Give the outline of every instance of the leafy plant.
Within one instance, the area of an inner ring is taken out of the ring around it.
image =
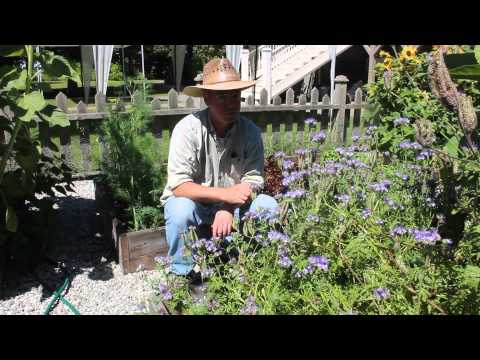
[[[127,206],[132,227],[136,230],[159,222],[156,211],[152,211],[159,203],[157,196],[159,189],[164,187],[166,170],[161,161],[159,150],[159,145],[149,129],[152,120],[151,109],[143,100],[143,93],[140,92],[132,106],[126,111],[119,109],[109,108],[109,117],[102,123],[102,129],[108,149],[105,158],[101,161],[101,166],[107,185],[112,189],[114,198]],[[145,207],[149,210],[138,210]]]
[[[63,193],[67,190],[71,190],[71,170],[66,164],[56,145],[47,139],[41,141],[38,131],[31,131],[36,126],[56,127],[55,126],[65,127],[71,125],[65,113],[57,107],[47,104],[40,89],[33,83],[40,69],[47,74],[62,78],[78,79],[78,75],[64,58],[47,51],[39,55],[35,54],[32,45],[18,46],[0,46],[0,56],[11,58],[26,58],[24,69],[11,65],[0,66],[0,130],[9,134],[7,144],[0,144],[1,161],[0,166],[0,210],[2,217],[0,228],[3,244],[8,249],[1,254],[14,259],[17,255],[36,254],[23,248],[37,249],[41,242],[39,238],[42,231],[31,233],[32,228],[38,230],[33,224],[35,218],[43,218],[45,231],[45,217],[51,209],[53,203],[47,199],[38,199],[34,194],[54,195],[53,188]],[[41,209],[41,214],[35,215],[35,209]],[[27,228],[26,224],[33,225]]]

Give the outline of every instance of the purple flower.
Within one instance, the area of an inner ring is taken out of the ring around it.
[[[409,177],[408,175],[404,175],[399,172],[396,172],[395,175],[400,178],[404,181],[408,181]]]
[[[416,160],[423,160],[427,159],[432,155],[432,151],[431,151],[427,149],[420,152],[419,155],[416,156]]]
[[[296,181],[307,175],[307,172],[305,171],[294,171],[289,175],[284,175],[284,177],[282,181],[282,185],[287,186],[291,185],[289,184]]]
[[[385,288],[378,288],[373,291],[373,295],[377,298],[381,300],[388,298],[390,296],[390,292],[389,289]]]
[[[409,124],[410,122],[408,118],[400,118],[402,117],[399,118],[394,120],[394,125],[396,126],[400,125]]]
[[[201,275],[203,279],[205,279],[211,277],[214,271],[212,270],[214,269],[206,268],[205,269],[201,269]]]
[[[406,228],[400,225],[397,226],[391,230],[390,235],[393,236],[400,236],[405,234],[409,231]]]
[[[298,189],[290,191],[289,191],[284,194],[284,198],[289,198],[294,199],[303,197],[306,195],[306,191],[302,189]]]
[[[275,153],[274,156],[276,158],[284,158],[286,155],[283,151],[279,151]]]
[[[365,132],[367,136],[373,135],[378,128],[377,126],[372,126],[374,125],[367,127],[366,132]]]
[[[169,267],[172,263],[172,258],[168,256],[156,256],[154,259],[155,261],[163,267]]]
[[[282,165],[283,169],[287,170],[293,168],[293,166],[296,164],[291,160],[287,160],[289,159],[285,160],[284,161]]]
[[[326,137],[326,135],[324,131],[319,131],[321,132],[314,133],[312,136],[312,142],[317,143],[323,143],[325,141]]]
[[[254,297],[250,295],[246,300],[246,303],[244,307],[240,310],[240,314],[247,315],[255,315],[258,311],[258,306],[256,305]]]
[[[322,173],[324,173],[332,175],[336,175],[342,171],[345,167],[345,165],[341,163],[337,162],[334,162],[330,160],[328,160],[325,162],[325,166],[319,171]]]
[[[300,155],[298,156],[303,156],[307,154],[309,151],[309,150],[304,148],[300,148],[300,149],[295,150],[295,154]]]
[[[318,216],[312,214],[308,214],[306,218],[306,221],[313,222],[314,222],[318,223],[320,220]]]
[[[441,240],[441,238],[436,229],[424,230],[412,229],[412,233],[414,237],[417,242],[423,243],[431,245],[435,244],[437,241]]]
[[[290,240],[289,236],[275,230],[272,230],[268,232],[268,238],[271,242],[276,241],[280,241],[284,243],[288,243]]]
[[[387,180],[384,180],[384,181],[377,183],[373,183],[368,185],[369,188],[377,192],[386,192],[388,191],[391,184],[391,182]]]
[[[328,270],[329,260],[327,257],[323,256],[312,256],[308,258],[308,261],[310,265],[318,268],[322,270],[327,271]]]
[[[172,299],[173,297],[167,286],[167,285],[160,283],[158,287],[158,288],[163,299],[163,300],[167,301]]]
[[[251,211],[247,211],[242,218],[242,220],[254,220],[259,219],[259,214],[253,210]]]
[[[346,194],[342,194],[344,195],[337,195],[334,197],[344,205],[347,205],[350,199],[350,196]]]
[[[349,166],[355,169],[360,168],[367,168],[368,166],[364,163],[361,161],[357,159],[348,159],[346,162],[347,166]]]
[[[391,199],[389,198],[385,198],[384,203],[390,207],[396,210],[396,209],[400,209],[402,210],[404,209],[403,205],[397,203]]]
[[[315,125],[317,122],[315,118],[308,118],[304,121],[306,125]]]
[[[362,210],[362,217],[365,219],[369,217],[370,215],[371,217],[372,212],[369,208],[365,208],[367,209]]]
[[[361,136],[355,135],[353,136],[352,137],[352,142],[355,143],[359,141],[360,137]]]
[[[380,225],[384,225],[384,221],[382,220],[378,220],[374,222],[376,223],[374,224]]]
[[[288,268],[292,266],[293,262],[285,253],[281,253],[279,256],[279,263],[281,267]]]
[[[403,140],[399,145],[400,148],[403,149],[413,149],[418,150],[422,149],[422,146],[416,142],[412,142],[408,140]]]
[[[335,149],[336,152],[345,157],[352,157],[354,152],[352,148],[348,148],[346,149],[342,147],[339,147]]]

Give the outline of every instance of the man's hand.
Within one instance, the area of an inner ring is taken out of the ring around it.
[[[212,236],[215,238],[222,238],[226,236],[230,235],[233,227],[233,214],[226,210],[220,210],[216,212],[212,227]]]
[[[238,184],[228,188],[224,188],[223,202],[233,205],[242,206],[247,202],[251,195],[252,191],[251,187],[248,183],[244,182],[245,183]]]

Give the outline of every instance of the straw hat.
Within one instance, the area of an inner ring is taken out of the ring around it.
[[[218,91],[235,90],[243,90],[255,85],[255,81],[242,81],[239,74],[228,59],[222,58],[223,59],[215,58],[204,65],[203,72],[203,81],[201,85],[191,86],[184,87],[183,93],[189,96],[196,97],[202,97],[202,89]]]

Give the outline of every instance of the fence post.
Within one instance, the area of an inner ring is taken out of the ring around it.
[[[346,99],[348,79],[345,75],[338,75],[335,79],[334,101],[334,105],[338,110],[335,121],[335,125],[337,130],[336,135],[335,142],[338,143],[343,144],[345,139],[344,135],[345,121]]]
[[[60,130],[60,143],[62,148],[62,152],[64,155],[67,162],[71,167],[73,163],[71,149],[71,133],[70,135],[71,127],[71,123],[66,127],[62,127]],[[56,97],[56,101],[57,107],[67,114],[68,114],[67,97],[61,92],[59,92]]]
[[[271,62],[272,58],[272,51],[270,47],[265,47],[263,48],[262,49],[262,65],[264,81],[264,87],[267,91],[267,102],[270,103],[270,101],[272,94],[272,66]]]
[[[98,92],[95,96],[95,102],[96,110],[98,113],[106,111],[105,110],[106,100],[106,96],[102,93]]]

